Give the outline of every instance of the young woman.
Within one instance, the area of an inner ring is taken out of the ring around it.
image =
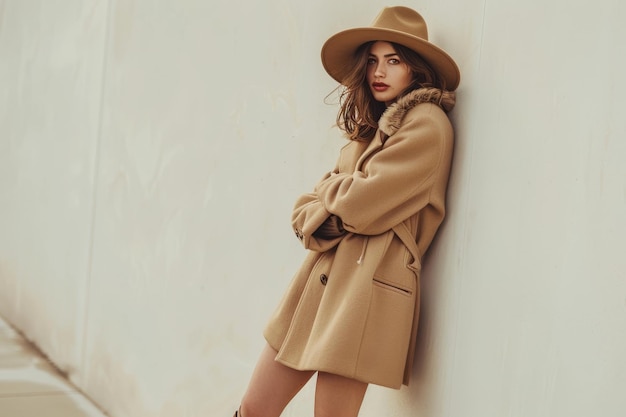
[[[446,192],[453,145],[453,130],[446,114],[455,104],[455,91],[460,79],[458,67],[449,55],[428,41],[426,24],[418,13],[406,7],[384,8],[370,27],[345,30],[331,37],[322,48],[322,62],[327,72],[343,86],[337,123],[350,141],[342,148],[336,167],[322,178],[312,192],[301,196],[296,202],[292,218],[294,232],[309,252],[264,332],[267,342],[235,417],[278,417],[289,402],[316,372],[315,417],[357,417],[368,383],[397,388],[408,383],[412,367],[419,308],[419,282],[422,256],[429,246],[444,217]]]

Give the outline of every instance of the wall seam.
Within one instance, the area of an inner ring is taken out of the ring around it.
[[[98,196],[100,168],[100,160],[103,130],[104,107],[107,76],[108,55],[111,33],[113,0],[106,0],[105,23],[105,29],[102,55],[99,106],[98,110],[95,149],[92,158],[93,167],[92,178],[91,215],[91,222],[89,226],[88,249],[84,291],[83,297],[84,301],[82,315],[83,319],[81,335],[79,342],[81,347],[79,358],[81,375],[84,383],[86,381],[87,363],[86,355],[87,347],[87,337],[89,320],[90,304],[90,295],[93,267],[93,258],[95,239],[96,219]]]

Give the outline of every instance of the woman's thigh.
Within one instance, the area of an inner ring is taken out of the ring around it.
[[[315,372],[311,371],[301,371],[295,370],[275,361],[276,351],[266,344],[257,363],[241,405],[241,413],[243,417],[279,417],[283,410],[291,400],[309,380]]]
[[[368,385],[369,384],[348,378],[324,372],[319,372],[317,379],[315,399],[315,417],[357,417]]]

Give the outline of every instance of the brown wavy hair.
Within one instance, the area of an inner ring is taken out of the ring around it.
[[[340,108],[336,121],[339,128],[345,132],[349,139],[353,140],[370,141],[378,128],[378,121],[387,107],[385,103],[375,100],[366,79],[367,63],[371,46],[376,41],[371,41],[360,46],[355,53],[351,62],[350,70],[344,79],[340,88],[339,100]],[[424,95],[427,101],[435,102],[446,111],[450,111],[455,106],[455,93],[445,90],[445,81],[413,50],[395,43],[391,43],[400,60],[408,65],[413,75],[413,82],[397,97],[399,98],[414,90],[422,88],[429,88],[429,93]]]

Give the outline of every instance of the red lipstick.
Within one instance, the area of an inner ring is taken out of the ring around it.
[[[389,87],[390,86],[386,84],[381,82],[376,82],[372,83],[372,88],[377,91],[380,92],[387,90]]]

